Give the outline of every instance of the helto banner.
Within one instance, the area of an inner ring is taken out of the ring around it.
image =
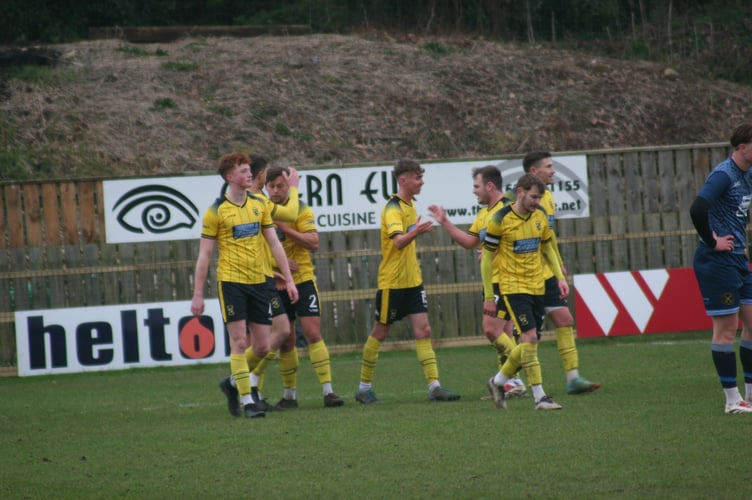
[[[222,362],[228,360],[229,348],[218,300],[207,300],[205,314],[197,318],[190,314],[190,301],[24,311],[15,313],[18,375],[22,376],[112,370],[132,368]]]

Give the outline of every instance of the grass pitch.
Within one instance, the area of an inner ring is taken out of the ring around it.
[[[488,346],[437,349],[442,383],[463,395],[458,403],[428,403],[421,370],[413,351],[382,352],[377,366],[374,389],[383,403],[363,407],[352,400],[360,370],[360,353],[332,356],[335,391],[347,401],[343,408],[324,408],[320,390],[309,362],[303,357],[299,374],[299,409],[270,414],[264,419],[231,418],[217,384],[228,372],[229,364],[9,379],[0,379],[0,497],[5,498],[208,498],[233,496],[283,498],[739,498],[749,469],[743,458],[750,441],[751,415],[724,415],[722,393],[711,362],[708,332],[704,333],[578,340],[582,375],[604,384],[595,394],[566,396],[563,372],[554,341],[541,343],[540,354],[546,391],[565,408],[554,412],[533,411],[532,399],[511,400],[507,410],[495,410],[491,402],[479,399],[486,393],[485,382],[495,369],[494,351]],[[265,392],[272,402],[282,394],[276,363],[271,366]]]

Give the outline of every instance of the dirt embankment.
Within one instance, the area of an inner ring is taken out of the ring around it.
[[[733,125],[752,118],[752,88],[721,81],[709,81],[653,63],[621,61],[542,47],[525,47],[475,39],[402,37],[398,40],[382,33],[356,36],[324,35],[184,39],[164,44],[131,44],[117,40],[100,40],[55,46],[62,56],[55,79],[39,84],[10,79],[0,93],[2,151],[32,177],[63,176],[157,174],[214,170],[218,155],[235,150],[266,153],[278,164],[305,166],[391,161],[401,156],[422,159],[512,155],[540,148],[559,151],[726,141]]]

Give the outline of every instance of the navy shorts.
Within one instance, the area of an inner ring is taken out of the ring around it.
[[[513,322],[515,329],[520,333],[524,333],[535,328],[538,338],[540,338],[545,313],[544,308],[544,295],[518,294],[510,294],[508,295],[503,295],[502,299],[505,305],[507,313]]]
[[[694,258],[694,271],[700,290],[706,312],[709,316],[727,315],[737,313],[741,304],[752,304],[752,272],[750,272],[749,263],[745,255],[726,252],[718,252],[701,243],[697,248]]]
[[[565,298],[560,298],[561,293],[558,286],[558,280],[554,275],[545,281],[545,285],[544,306],[546,310],[550,309],[554,309],[567,306],[567,302]]]
[[[241,320],[264,325],[271,325],[271,317],[277,315],[272,312],[280,309],[284,312],[280,298],[275,288],[273,279],[268,278],[266,282],[258,284],[247,284],[231,282],[219,282],[219,298],[223,319],[225,323]]]
[[[413,288],[377,290],[376,301],[375,320],[382,324],[389,325],[411,314],[427,313],[427,295],[422,285]]]
[[[299,295],[298,301],[294,304],[292,304],[286,290],[278,291],[282,298],[283,304],[289,318],[292,322],[298,317],[305,317],[320,316],[320,303],[317,288],[314,281],[310,280],[297,284],[297,288]]]
[[[503,302],[498,282],[493,284],[493,288],[494,300],[496,307],[497,314],[497,318],[504,319],[509,319],[509,315],[508,315],[504,301]]]

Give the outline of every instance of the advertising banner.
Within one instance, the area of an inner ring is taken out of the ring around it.
[[[578,275],[574,275],[574,289],[577,333],[577,337],[594,337],[705,330],[712,330],[712,321],[706,314],[697,282],[692,268],[682,268]]]
[[[18,376],[128,369],[126,368],[225,362],[229,357],[229,348],[218,300],[207,300],[205,314],[198,319],[190,314],[190,301],[25,311],[15,313]]]
[[[219,175],[149,178],[103,181],[107,243],[120,243],[190,239],[199,238],[203,213],[218,197],[223,183]],[[389,196],[398,189],[391,173],[394,165],[300,170],[300,199],[313,208],[319,232],[378,229],[380,212]],[[520,159],[425,163],[425,184],[416,202],[417,208],[424,221],[429,219],[427,207],[432,204],[443,205],[454,224],[471,224],[480,207],[472,191],[472,169],[490,164],[497,165],[502,172],[505,190],[511,190],[523,171]],[[551,186],[557,202],[557,218],[589,217],[588,186],[586,155],[554,157],[555,183]]]

